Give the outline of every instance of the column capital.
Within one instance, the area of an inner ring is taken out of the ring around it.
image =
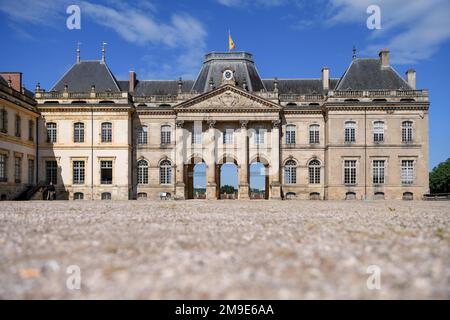
[[[247,129],[248,125],[249,120],[248,122],[248,120],[240,120],[240,124],[241,128],[245,129],[243,128]]]
[[[281,125],[281,120],[273,120],[272,122],[273,128],[279,128]]]
[[[214,128],[216,123],[216,120],[208,120],[207,123],[209,127],[210,128]]]
[[[176,120],[176,127],[181,128],[182,128],[184,124],[184,120]]]

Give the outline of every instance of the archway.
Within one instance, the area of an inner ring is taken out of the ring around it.
[[[219,165],[218,169],[219,173],[218,177],[219,179],[218,184],[218,199],[237,199],[238,195],[238,168],[236,162],[226,162]]]
[[[193,156],[189,163],[184,166],[185,170],[184,170],[186,185],[185,193],[186,199],[206,199],[206,165],[202,158]]]
[[[251,163],[249,170],[249,185],[250,199],[269,199],[269,184],[268,167],[268,163],[265,164],[258,159]]]

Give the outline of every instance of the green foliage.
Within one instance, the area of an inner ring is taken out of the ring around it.
[[[233,186],[229,185],[225,185],[220,188],[220,193],[222,194],[226,193],[227,194],[231,194],[235,193],[235,188]]]
[[[429,180],[430,188],[431,193],[450,193],[450,157],[446,161],[441,163],[432,170],[429,176]]]

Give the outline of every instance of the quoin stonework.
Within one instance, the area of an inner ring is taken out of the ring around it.
[[[20,73],[0,73],[0,192],[2,199],[40,199],[42,187],[52,182],[56,186],[58,199],[157,199],[165,192],[178,199],[204,198],[215,199],[223,197],[220,185],[222,167],[226,162],[236,165],[238,187],[232,198],[245,199],[253,198],[249,184],[252,164],[259,163],[264,170],[265,187],[260,197],[270,199],[421,199],[428,191],[428,90],[416,89],[416,72],[409,69],[403,79],[389,64],[389,50],[383,49],[376,58],[353,58],[341,78],[329,78],[329,67],[323,67],[319,78],[263,79],[259,76],[252,54],[245,52],[214,52],[206,54],[199,74],[195,80],[144,80],[131,70],[128,80],[117,80],[106,62],[103,48],[101,60],[90,61],[82,60],[78,48],[76,62],[47,92],[37,83],[34,94],[22,88]],[[200,195],[194,184],[195,169],[200,163],[205,167],[206,184]]]

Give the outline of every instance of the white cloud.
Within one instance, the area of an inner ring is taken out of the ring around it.
[[[425,59],[429,59],[450,37],[450,2],[446,0],[417,0],[413,1],[403,0],[380,0],[375,3],[381,8],[381,30],[372,30],[368,40],[369,44],[364,48],[363,53],[372,55],[384,46],[392,51],[392,62],[400,64],[412,64]],[[365,29],[365,22],[368,17],[366,10],[369,5],[374,4],[374,0],[329,0],[330,9],[327,13],[327,24],[331,26],[337,24],[358,24]]]
[[[166,53],[165,57],[158,56],[160,63],[154,64],[155,69],[161,66],[159,71],[152,71],[160,76],[168,78],[173,78],[181,75],[193,77],[197,72],[202,60],[202,56],[206,46],[205,41],[207,34],[201,22],[187,13],[174,13],[168,21],[162,21],[154,17],[157,10],[151,1],[143,0],[138,0],[131,5],[119,0],[109,0],[103,4],[96,4],[86,1],[74,1],[73,3],[80,5],[81,9],[82,29],[84,18],[112,30],[128,42],[142,46],[150,46]],[[70,0],[50,0],[42,1],[16,0],[12,2],[7,0],[0,0],[0,11],[6,14],[15,25],[23,26],[24,23],[49,26],[65,25],[65,10]],[[172,62],[175,67],[171,68],[169,74],[163,64],[165,62]]]

